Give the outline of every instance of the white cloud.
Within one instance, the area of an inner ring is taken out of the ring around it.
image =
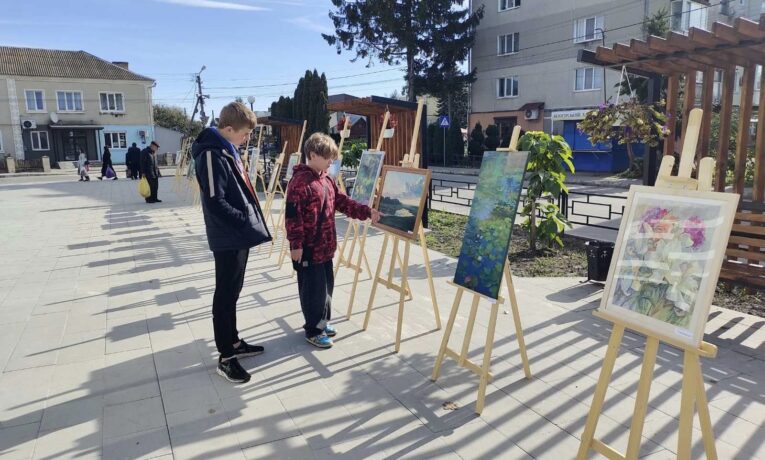
[[[302,16],[298,17],[292,18],[286,20],[287,22],[296,26],[303,29],[327,34],[332,34],[335,30],[328,25],[320,22],[320,20],[314,19],[308,16]]]
[[[267,11],[271,9],[266,7],[247,5],[243,4],[217,0],[156,0],[161,2],[191,7],[204,8],[247,11]]]

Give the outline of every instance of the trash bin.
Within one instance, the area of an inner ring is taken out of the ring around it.
[[[588,271],[587,269],[588,277],[587,281],[606,282],[614,248],[614,243],[593,240],[585,243],[587,247],[586,251],[587,253]]]

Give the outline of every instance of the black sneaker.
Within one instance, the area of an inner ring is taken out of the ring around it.
[[[219,363],[217,367],[217,373],[230,382],[237,383],[245,383],[249,381],[251,377],[249,373],[240,365],[236,357],[233,357],[223,362],[219,357]]]
[[[241,358],[259,355],[264,352],[264,348],[261,346],[247,344],[244,340],[240,340],[239,346],[234,348],[234,356],[237,358]]]

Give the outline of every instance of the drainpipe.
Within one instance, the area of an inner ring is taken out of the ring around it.
[[[607,97],[606,76],[606,67],[602,65],[603,77],[602,83],[603,89],[603,99],[604,105],[607,101]],[[602,47],[606,48],[605,39],[605,31],[601,28],[595,28],[595,32],[600,31],[601,37]]]

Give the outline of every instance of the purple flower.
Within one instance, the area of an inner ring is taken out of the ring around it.
[[[695,249],[699,248],[705,241],[705,230],[704,223],[699,217],[693,216],[686,220],[683,224],[683,232],[688,235],[689,235],[693,242],[692,248]]]
[[[648,225],[653,228],[658,222],[666,216],[669,212],[669,210],[658,207],[654,207],[645,212],[642,217],[641,220]]]

